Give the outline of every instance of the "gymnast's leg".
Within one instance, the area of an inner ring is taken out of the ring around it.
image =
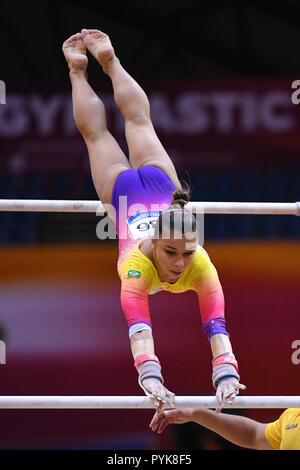
[[[116,179],[122,172],[131,167],[130,163],[116,141],[107,129],[105,108],[101,100],[92,89],[88,83],[86,71],[88,62],[86,54],[86,49],[81,33],[77,33],[64,42],[62,49],[70,69],[70,78],[72,86],[73,113],[76,124],[86,143],[89,155],[92,175],[94,185],[100,199],[105,204],[111,204],[111,197],[114,184]]]
[[[170,177],[178,189],[182,188],[177,176],[176,170],[170,158],[158,138],[151,122],[149,101],[145,93],[137,83],[124,69],[115,55],[109,37],[104,33],[98,30],[89,30],[83,29],[82,33],[84,37],[84,42],[87,48],[100,64],[107,75],[111,78],[114,91],[115,100],[125,120],[125,124],[126,138],[129,150],[129,158],[132,167],[137,169],[145,165],[152,165],[160,168]]]

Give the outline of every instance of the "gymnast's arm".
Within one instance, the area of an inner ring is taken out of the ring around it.
[[[239,389],[245,389],[244,385],[239,384],[238,364],[233,353],[229,335],[226,329],[224,309],[225,304],[223,291],[215,268],[208,257],[203,259],[201,271],[195,289],[198,296],[203,328],[211,346],[212,354],[213,371],[212,375],[213,387],[217,390],[216,397],[221,407],[224,402],[231,403],[235,396],[239,393]]]
[[[149,310],[148,297],[148,285],[147,280],[135,278],[123,278],[121,286],[121,305],[127,321],[129,329],[129,334],[132,353],[134,361],[139,354],[154,354],[154,343],[152,333],[152,324]]]
[[[159,360],[155,354],[154,343],[152,333],[152,326],[148,302],[149,282],[145,279],[131,277],[129,278],[123,277],[121,288],[121,304],[128,323],[131,348],[135,366],[139,375],[139,384],[146,394],[155,400],[155,406],[159,406],[161,401],[164,402],[168,399],[173,407],[175,395],[163,386],[163,379]]]
[[[226,327],[224,310],[225,304],[223,291],[216,271],[212,265],[201,279],[196,288],[200,309],[203,329],[210,343],[213,358],[225,353],[229,353],[232,354],[232,347]]]

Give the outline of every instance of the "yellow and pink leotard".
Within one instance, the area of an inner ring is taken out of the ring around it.
[[[224,312],[224,296],[217,272],[208,255],[202,247],[198,245],[192,261],[175,283],[162,282],[152,261],[140,251],[139,246],[143,240],[152,237],[154,224],[161,211],[167,209],[172,199],[172,195],[176,188],[174,184],[166,174],[158,168],[151,166],[144,166],[137,170],[131,169],[125,171],[117,179],[113,193],[112,202],[116,210],[116,225],[119,238],[119,248],[118,271],[121,282],[121,303],[128,323],[130,336],[137,331],[144,329],[151,329],[152,325],[148,301],[148,296],[162,291],[166,291],[177,294],[190,290],[196,291],[198,297],[203,327],[209,340],[213,335],[221,333],[230,336],[226,330]],[[121,214],[120,196],[122,197],[123,213]]]

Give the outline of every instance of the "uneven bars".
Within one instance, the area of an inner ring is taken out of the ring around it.
[[[245,202],[196,202],[190,201],[186,207],[190,209],[208,214],[270,214],[293,215],[300,216],[300,202],[288,203],[283,203]],[[90,213],[105,212],[101,201],[67,200],[40,200],[36,199],[32,200],[12,199],[0,199],[0,211],[42,212],[67,212]]]
[[[141,396],[0,396],[0,409],[150,409],[155,408],[154,401],[147,397]],[[300,396],[240,396],[235,399],[232,405],[225,405],[224,408],[278,408],[282,409],[289,408],[300,408]],[[192,407],[217,408],[218,406],[215,396],[177,396],[175,399],[175,407],[180,408]]]

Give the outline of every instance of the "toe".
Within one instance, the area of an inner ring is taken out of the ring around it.
[[[70,38],[63,43],[63,48],[65,48],[70,47],[71,43]]]

